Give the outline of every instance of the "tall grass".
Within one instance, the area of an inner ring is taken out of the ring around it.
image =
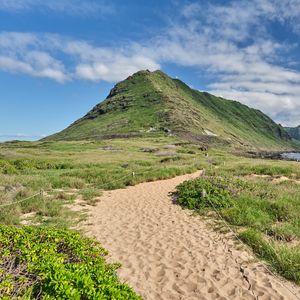
[[[204,163],[204,155],[196,144],[175,146],[178,140],[170,138],[159,137],[139,139],[89,142],[54,142],[16,143],[0,144],[0,203],[13,202],[21,198],[32,195],[42,189],[50,193],[56,190],[70,191],[76,195],[82,194],[82,198],[90,204],[95,204],[95,199],[101,194],[101,190],[110,190],[136,184],[141,182],[169,178],[201,168]],[[20,222],[19,217],[28,212],[36,212],[40,217],[43,213],[40,202],[38,198],[28,201],[28,208],[16,205],[12,208],[7,208],[0,212],[0,223],[5,224],[16,224]],[[158,154],[165,150],[171,143],[174,151],[182,152],[179,160],[170,159],[167,152],[164,157]],[[22,197],[13,192],[4,192],[7,187],[13,190],[21,186]],[[61,202],[61,208],[56,211],[67,211],[63,207],[65,199],[55,199]],[[1,156],[2,152],[13,151],[16,155]],[[49,200],[47,203],[57,206],[56,202]],[[56,220],[61,218],[52,216]],[[149,152],[150,148],[155,150]]]
[[[300,284],[300,195],[299,191],[300,187],[298,183],[288,181],[279,183],[273,183],[267,179],[257,178],[250,180],[246,178],[240,178],[229,176],[227,170],[227,175],[219,177],[212,176],[204,177],[195,180],[184,182],[177,187],[177,200],[180,205],[196,211],[202,213],[212,210],[218,210],[218,214],[236,230],[242,240],[251,247],[256,254],[261,258],[265,260],[281,275]]]

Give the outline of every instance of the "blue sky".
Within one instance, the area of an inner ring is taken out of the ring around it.
[[[234,99],[261,110],[283,125],[295,126],[300,124],[300,0],[234,0],[230,1],[138,0],[125,1],[87,0],[0,0],[0,140],[17,139],[35,139],[59,131],[81,116],[106,97],[110,89],[116,82],[141,69],[160,69],[173,77],[178,77],[196,89],[205,90],[225,98]]]

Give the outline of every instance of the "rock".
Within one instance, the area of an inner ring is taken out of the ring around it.
[[[155,154],[158,156],[175,156],[177,155],[176,152],[177,151],[161,151]]]
[[[17,156],[17,153],[15,152],[10,151],[12,152],[4,152],[0,153],[1,156],[6,157]]]
[[[141,148],[140,150],[143,152],[149,153],[153,153],[159,151],[159,149],[157,148],[149,148],[145,147],[147,148]]]
[[[208,149],[208,147],[206,146],[203,146],[199,147],[199,150],[203,151],[207,151]]]
[[[155,127],[151,127],[146,131],[147,133],[156,131],[156,128]]]
[[[164,149],[175,149],[178,147],[176,145],[172,144],[164,146]]]
[[[105,150],[111,151],[115,150],[119,150],[115,148],[111,145],[105,145],[107,146],[103,146],[102,149]]]
[[[166,127],[162,127],[161,130],[162,130],[166,133],[171,133],[171,129],[170,129]]]
[[[12,185],[8,185],[4,187],[4,191],[7,193],[12,193],[17,192],[24,189],[24,186],[18,183],[19,184]]]

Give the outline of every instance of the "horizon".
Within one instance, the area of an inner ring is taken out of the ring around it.
[[[204,91],[231,100],[236,100],[250,107],[261,110],[277,123],[286,126],[300,126],[300,50],[299,41],[300,29],[300,0],[256,0],[250,3],[246,1],[206,1],[181,1],[169,0],[160,5],[153,1],[142,2],[136,0],[126,5],[120,1],[77,1],[63,0],[59,3],[52,1],[45,3],[39,0],[0,0],[0,79],[2,83],[0,126],[0,141],[17,139],[36,140],[54,133],[60,131],[85,114],[108,95],[109,91],[115,84],[141,69],[155,70],[160,69],[171,77],[180,79],[194,89]]]

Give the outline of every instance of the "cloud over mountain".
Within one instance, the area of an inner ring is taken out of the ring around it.
[[[152,39],[128,40],[108,46],[98,45],[92,42],[59,35],[44,33],[0,32],[0,70],[52,79],[62,83],[71,80],[83,80],[116,82],[140,69],[157,69],[167,64],[171,64],[183,67],[191,67],[208,78],[207,90],[223,97],[236,99],[266,112],[277,121],[287,125],[297,125],[300,121],[300,64],[293,53],[300,48],[295,39],[281,38],[274,34],[273,25],[284,31],[288,31],[299,38],[300,32],[300,0],[266,0],[242,1],[232,0],[222,4],[213,4],[209,1],[191,2],[186,5],[178,5],[176,15],[169,19],[166,26],[152,35]],[[0,9],[26,9],[39,5],[54,10],[61,10],[69,5],[71,12],[75,2],[63,1],[59,4],[52,2],[42,4],[38,0],[12,1],[0,0]],[[82,3],[76,8],[88,10]],[[101,2],[87,1],[92,6]]]

